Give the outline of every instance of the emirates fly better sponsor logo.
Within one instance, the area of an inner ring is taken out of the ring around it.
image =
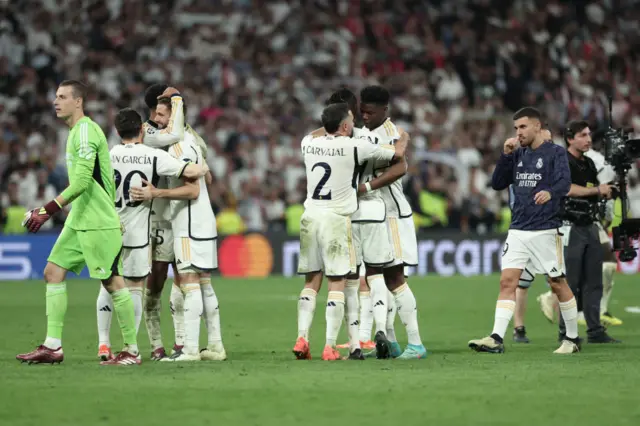
[[[542,174],[540,173],[516,172],[516,180],[519,184],[516,186],[523,187],[536,187],[538,183],[542,178]]]

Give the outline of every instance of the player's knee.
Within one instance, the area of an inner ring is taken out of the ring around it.
[[[317,293],[321,288],[323,276],[322,272],[315,272],[311,273],[307,273],[305,276],[305,288],[309,288],[313,290]]]
[[[405,280],[404,273],[404,265],[397,265],[392,267],[384,269],[384,276],[385,282],[389,290],[392,291],[403,285]]]
[[[515,292],[518,286],[519,280],[519,278],[508,275],[503,275],[502,277],[501,275],[500,284],[500,290],[503,291],[511,291]]]
[[[346,284],[346,277],[337,277],[331,276],[333,277],[327,277],[328,281],[329,292],[330,291],[344,291]]]
[[[365,277],[360,277],[360,286],[359,291],[363,292],[367,292],[369,291],[369,287],[366,281]]]
[[[53,284],[62,282],[65,278],[66,274],[65,270],[59,266],[49,262],[45,267],[43,273],[45,282]]]

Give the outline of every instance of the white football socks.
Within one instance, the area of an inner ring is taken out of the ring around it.
[[[387,304],[388,294],[388,290],[385,283],[383,275],[373,275],[366,278],[370,289],[372,307],[376,333],[381,331],[386,333],[386,324],[388,309]]]
[[[505,333],[512,318],[514,314],[516,304],[515,300],[498,300],[496,306],[495,314],[494,323],[492,334],[496,334],[502,338],[504,338]]]
[[[317,294],[315,290],[305,287],[301,292],[298,301],[298,338],[301,337],[308,341],[309,339],[309,330],[312,324],[314,314],[316,306],[316,300]]]
[[[354,280],[347,280],[344,292],[345,306],[347,327],[349,339],[350,353],[351,353],[355,350],[360,348],[359,337],[359,302],[358,293],[360,281],[358,279]]]
[[[161,294],[152,294],[147,288],[144,301],[145,321],[147,330],[152,350],[155,350],[163,346],[160,321],[161,305]]]
[[[199,351],[200,319],[203,312],[203,300],[199,283],[187,283],[182,286],[185,295],[184,300],[184,346],[183,353],[190,355],[197,355]]]
[[[329,291],[326,308],[326,345],[333,347],[335,347],[337,339],[344,315],[345,301],[344,293],[341,291]]]
[[[100,289],[96,304],[97,312],[97,325],[98,329],[99,345],[106,345],[110,348],[110,328],[112,320],[113,310],[114,310],[112,297],[104,287],[103,285],[100,285]]]
[[[600,310],[601,315],[608,312],[608,307],[610,298],[612,293],[614,282],[613,278],[615,273],[617,269],[617,264],[612,262],[605,262],[603,265],[603,269],[602,273],[603,279],[603,295],[601,299]]]
[[[205,321],[208,337],[208,347],[213,348],[216,350],[223,350],[221,331],[219,305],[218,299],[212,286],[210,278],[200,278],[200,286],[202,295]]]
[[[566,336],[571,339],[574,339],[578,337],[578,323],[577,321],[578,317],[577,302],[573,296],[569,301],[559,303],[560,311],[565,323],[566,332]]]
[[[414,345],[421,346],[422,342],[420,336],[417,317],[417,307],[416,300],[410,288],[407,283],[405,283],[393,291],[397,309],[398,315],[405,326],[407,333],[409,344]]]
[[[388,304],[386,326],[386,336],[389,341],[393,342],[397,342],[397,337],[396,337],[394,324],[397,311],[397,307],[393,293],[387,290],[388,300],[387,298]]]
[[[360,313],[359,340],[363,342],[371,341],[371,336],[373,325],[373,314],[371,298],[369,291],[360,291],[359,295]]]
[[[170,308],[174,325],[175,345],[180,346],[184,346],[185,334],[184,309],[184,300],[185,296],[181,290],[177,285],[173,284],[170,295]]]

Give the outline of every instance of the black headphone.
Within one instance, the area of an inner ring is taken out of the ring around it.
[[[566,127],[564,130],[564,138],[566,143],[568,143],[568,140],[571,139],[575,138],[575,133],[570,127]]]

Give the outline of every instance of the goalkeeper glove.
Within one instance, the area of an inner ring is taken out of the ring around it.
[[[55,199],[40,208],[34,209],[27,213],[26,221],[22,224],[27,228],[29,232],[33,233],[37,233],[41,226],[48,220],[56,213],[61,210],[61,207]]]

